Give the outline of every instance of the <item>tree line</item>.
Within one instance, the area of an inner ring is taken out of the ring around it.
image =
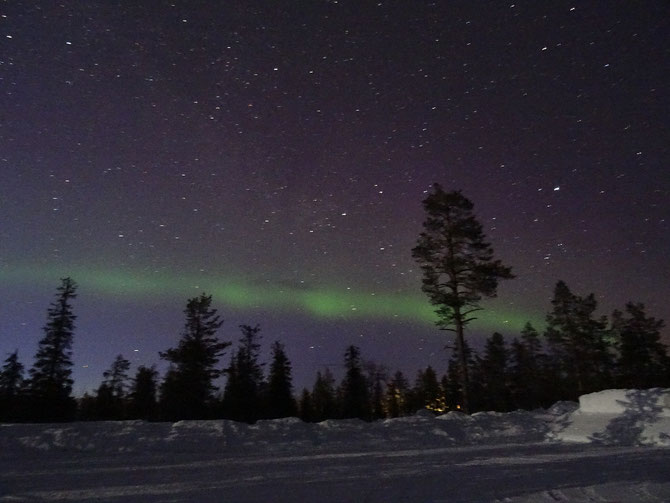
[[[660,337],[664,322],[647,315],[644,304],[631,302],[608,317],[598,316],[595,295],[575,295],[563,281],[557,282],[542,335],[529,323],[510,343],[498,332],[487,338],[481,355],[466,342],[465,329],[480,309],[482,299],[496,296],[499,281],[515,278],[511,269],[496,258],[473,211],[473,204],[459,191],[445,192],[438,183],[422,202],[427,216],[412,255],[423,272],[422,288],[435,308],[438,328],[456,334],[446,374],[439,379],[431,366],[419,372],[412,384],[400,371],[390,375],[385,367],[362,359],[359,348],[349,345],[344,354],[344,377],[338,385],[328,369],[318,372],[313,387],[294,396],[290,361],[281,342],[273,342],[271,360],[266,373],[265,363],[260,361],[261,336],[259,326],[241,325],[241,336],[226,365],[220,363],[231,342],[218,340],[217,332],[223,323],[206,294],[187,300],[184,326],[178,345],[158,354],[170,365],[161,381],[155,367],[139,366],[133,379],[129,375],[130,363],[120,354],[113,362],[96,392],[77,401],[72,397],[72,342],[75,318],[70,302],[76,297],[76,284],[69,278],[63,279],[55,300],[49,307],[43,336],[27,379],[16,351],[8,356],[0,372],[0,421],[59,421],[75,419],[143,419],[162,420],[225,418],[246,422],[297,415],[308,422],[339,418],[376,419],[408,414],[424,408],[438,412],[527,409],[546,406],[560,400],[573,400],[586,393],[614,387],[629,388],[670,387],[670,359]],[[215,385],[222,376],[226,379],[222,390]]]
[[[563,281],[557,283],[542,334],[529,323],[510,341],[497,331],[487,338],[480,352],[464,341],[464,359],[457,348],[453,349],[445,375],[441,376],[429,365],[410,380],[401,371],[389,372],[387,367],[364,359],[358,346],[347,346],[343,356],[344,374],[339,384],[328,367],[317,372],[313,386],[295,394],[292,379],[292,364],[281,341],[272,342],[270,362],[261,362],[261,327],[242,324],[236,349],[223,359],[232,342],[218,339],[217,332],[223,323],[207,294],[187,300],[184,327],[177,345],[158,354],[169,365],[162,379],[154,366],[139,366],[131,377],[129,361],[119,354],[103,374],[97,390],[76,400],[72,395],[72,345],[76,319],[70,302],[76,297],[76,283],[65,277],[57,291],[56,300],[48,307],[44,336],[38,345],[33,367],[26,373],[16,351],[8,355],[0,371],[0,422],[140,419],[149,420],[214,419],[223,418],[252,423],[258,420],[296,416],[306,421],[318,422],[328,419],[354,418],[373,420],[411,414],[423,408],[434,412],[463,411],[462,360],[467,362],[470,412],[484,410],[505,411],[546,407],[560,400],[575,400],[579,395],[612,387],[629,388],[670,387],[670,358],[660,336],[664,321],[648,316],[642,303],[628,303],[623,311],[615,310],[609,318],[596,315],[597,303],[593,294],[584,297],[573,293]]]

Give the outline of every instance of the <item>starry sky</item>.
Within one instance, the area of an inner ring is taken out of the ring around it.
[[[266,349],[275,338],[284,341],[298,387],[311,384],[316,371],[327,366],[337,374],[346,345],[359,344],[365,357],[410,375],[430,364],[440,372],[446,369],[448,336],[431,325],[431,308],[420,289],[420,272],[410,256],[424,217],[421,202],[434,181],[469,196],[499,259],[512,267],[517,279],[504,282],[468,333],[475,344],[496,330],[512,338],[527,320],[541,326],[557,280],[563,279],[576,294],[595,293],[603,315],[631,300],[645,303],[650,315],[670,321],[670,174],[668,7],[666,0],[589,2],[555,0],[407,2],[327,1],[101,1],[46,2],[13,0],[0,5],[0,353],[15,351],[29,368],[60,278],[70,276],[79,283],[74,351],[75,393],[92,389],[119,352],[136,364],[160,364],[157,352],[178,344],[186,299],[207,292],[225,321],[219,337],[236,342],[239,323],[260,324]]]

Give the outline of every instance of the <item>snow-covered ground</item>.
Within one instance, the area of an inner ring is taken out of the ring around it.
[[[582,397],[579,404],[560,403],[548,410],[528,412],[433,415],[425,411],[410,417],[367,423],[355,420],[328,421],[308,425],[292,418],[247,425],[226,421],[185,421],[172,424],[133,421],[47,425],[0,425],[0,502],[38,501],[159,502],[388,502],[670,502],[670,390],[611,390]]]

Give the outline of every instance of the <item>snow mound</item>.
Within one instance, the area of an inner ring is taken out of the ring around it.
[[[56,424],[22,424],[0,425],[0,453],[10,456],[14,453],[87,452],[102,454],[155,452],[220,454],[227,453],[242,453],[260,449],[265,452],[286,452],[297,448],[313,450],[390,450],[494,444],[543,442],[558,414],[554,411],[537,410],[508,413],[483,412],[471,415],[453,412],[438,416],[426,411],[420,411],[415,415],[367,423],[358,419],[328,420],[318,423],[305,423],[296,418],[258,421],[254,425],[225,420],[195,420],[172,423],[151,423],[140,421],[115,421]]]
[[[612,389],[584,395],[579,398],[579,410],[585,413],[616,414],[625,414],[631,411],[654,413],[659,417],[670,417],[670,389],[654,388],[645,390],[634,390]]]
[[[361,451],[444,448],[477,445],[525,444],[547,442],[575,442],[608,445],[647,445],[670,446],[670,389],[610,390],[581,396],[579,406],[571,402],[559,402],[547,410],[519,411],[507,413],[481,412],[470,415],[452,412],[438,416],[426,411],[419,411],[416,415],[367,423],[357,419],[329,420],[318,423],[305,423],[296,418],[259,421],[253,425],[224,420],[181,421],[174,423],[149,423],[141,421],[120,421],[55,424],[18,424],[0,425],[0,457],[30,452],[41,455],[51,452],[90,452],[100,454],[157,452],[168,453],[197,453],[216,455],[254,451],[281,453],[297,449],[313,451],[338,450],[344,452]]]
[[[554,424],[548,439],[567,442],[591,443],[607,445],[647,445],[670,446],[670,389],[655,388],[644,390],[608,390],[581,396],[579,400],[579,409],[560,417]]]

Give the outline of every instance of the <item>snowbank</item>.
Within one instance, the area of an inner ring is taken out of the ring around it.
[[[670,389],[655,388],[646,390],[608,390],[581,396],[579,400],[579,409],[563,416],[554,423],[548,439],[569,442],[592,443],[610,445],[649,445],[670,446]]]
[[[0,425],[0,454],[9,456],[13,453],[29,451],[43,455],[51,451],[63,452],[126,453],[132,452],[201,453],[246,452],[253,450],[268,452],[284,452],[299,448],[337,450],[341,451],[433,448],[472,445],[543,442],[550,429],[550,424],[566,410],[565,406],[557,409],[507,413],[483,412],[469,416],[459,413],[452,413],[436,416],[425,410],[411,416],[368,423],[358,420],[328,420],[317,424],[305,423],[296,418],[260,421],[252,425],[224,420],[200,421],[182,421],[175,423],[150,423],[139,421],[95,422],[39,425],[35,424]],[[577,404],[569,404],[568,409],[573,410]]]
[[[571,402],[559,402],[548,410],[518,411],[509,413],[481,412],[468,416],[454,411],[437,417],[425,410],[411,416],[368,423],[358,420],[330,420],[315,424],[303,422],[296,418],[260,421],[252,425],[223,420],[201,421],[182,421],[175,423],[149,423],[141,421],[98,422],[39,425],[35,424],[0,425],[0,457],[31,452],[42,456],[50,452],[133,453],[153,452],[217,454],[256,451],[280,453],[298,449],[350,452],[354,451],[414,449],[477,445],[525,444],[549,441],[628,445],[653,445],[670,446],[670,389],[610,390],[581,397],[579,405]]]
[[[585,413],[614,414],[623,414],[628,413],[632,410],[639,413],[644,412],[653,413],[660,417],[670,417],[670,389],[654,388],[645,390],[632,390],[614,389],[583,395],[579,399],[579,410]]]

